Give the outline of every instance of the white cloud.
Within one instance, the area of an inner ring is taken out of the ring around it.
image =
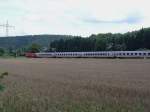
[[[12,29],[10,33],[11,35],[34,34],[64,34],[81,35],[85,36],[89,35],[93,33],[112,32],[124,32],[139,29],[143,27],[150,27],[150,22],[149,5],[148,7],[149,1],[147,0],[12,0],[0,0],[0,24],[4,23],[8,19],[11,24],[16,26],[15,30]],[[4,35],[3,31],[0,29],[0,35]],[[94,22],[92,24],[91,18]]]

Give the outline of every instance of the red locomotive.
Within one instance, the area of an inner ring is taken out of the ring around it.
[[[37,58],[36,53],[26,53],[25,56],[29,58]]]

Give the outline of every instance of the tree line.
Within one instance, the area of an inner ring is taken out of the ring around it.
[[[73,36],[69,35],[27,35],[23,36],[19,36],[5,37],[0,37],[0,56],[25,56],[23,55],[27,52],[37,52],[44,51],[44,50],[49,48],[49,43],[54,42],[52,41],[57,40],[64,39],[64,40],[69,38],[73,38]]]
[[[110,33],[102,34],[92,35],[86,38],[85,38],[78,36],[60,36],[59,34],[59,38],[55,39],[53,37],[53,41],[49,42],[49,45],[45,44],[40,44],[39,45],[40,41],[31,43],[32,44],[27,44],[27,46],[21,46],[16,48],[10,47],[0,47],[0,56],[6,55],[11,56],[25,56],[23,55],[27,52],[34,52],[32,53],[39,52],[73,52],[92,51],[126,51],[145,50],[149,50],[150,48],[150,28],[142,28],[141,30],[137,31],[129,32],[122,34],[118,33],[114,34]],[[43,37],[39,39],[42,40],[42,38],[46,40],[46,39],[48,39]],[[21,38],[19,42],[24,39]],[[15,37],[13,37],[13,40],[15,40]],[[18,40],[19,38],[17,37],[16,39]],[[11,43],[10,46],[13,46]],[[37,40],[35,36],[34,38]]]
[[[108,33],[104,34],[92,35],[90,37],[86,38],[78,37],[64,40],[62,39],[54,41],[51,43],[50,44],[50,48],[48,48],[52,51],[53,49],[58,52],[69,52],[92,51],[129,51],[142,50],[146,50],[150,49],[150,28],[142,28],[141,30],[137,31],[129,32],[122,34],[118,33],[116,34]]]

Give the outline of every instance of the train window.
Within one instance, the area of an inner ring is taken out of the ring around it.
[[[141,53],[138,54],[141,55]]]
[[[134,54],[137,55],[137,53]]]
[[[129,53],[126,54],[129,55]]]
[[[125,53],[122,54],[125,55]]]
[[[150,55],[150,53],[147,54]]]
[[[133,53],[130,54],[133,55]]]
[[[143,53],[143,55],[146,55],[146,53]]]

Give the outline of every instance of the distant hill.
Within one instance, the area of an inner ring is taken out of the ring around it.
[[[36,43],[41,45],[42,46],[49,46],[50,43],[56,40],[64,39],[68,39],[73,37],[74,36],[59,35],[29,35],[25,36],[21,36],[5,37],[0,37],[0,47],[8,49],[6,48],[12,48],[14,49],[19,48],[26,47],[32,44],[32,43]]]

